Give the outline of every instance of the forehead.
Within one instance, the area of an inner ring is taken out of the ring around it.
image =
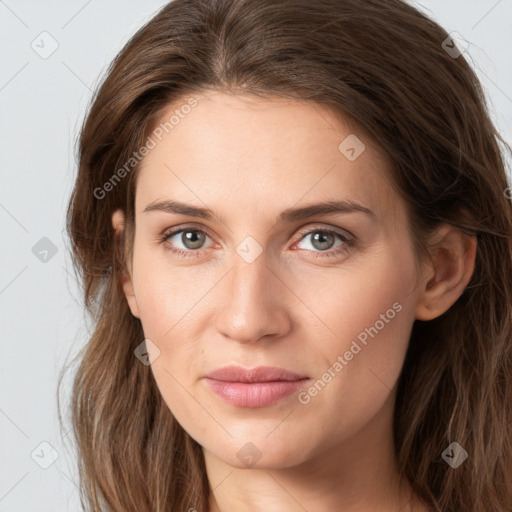
[[[386,157],[366,135],[326,108],[313,102],[278,98],[267,99],[211,92],[193,96],[196,101],[194,108],[183,108],[189,97],[184,97],[170,104],[159,120],[151,136],[156,144],[142,160],[137,181],[136,211],[140,213],[149,202],[168,197],[221,211],[231,210],[235,214],[250,208],[252,212],[267,212],[275,217],[282,210],[298,203],[309,203],[319,200],[349,199],[361,203],[379,214],[396,207],[396,196],[389,184],[389,162]]]

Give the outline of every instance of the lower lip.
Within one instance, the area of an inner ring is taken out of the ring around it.
[[[214,392],[226,401],[236,406],[252,408],[265,407],[270,406],[286,396],[298,391],[310,379],[303,379],[295,381],[276,381],[270,382],[248,383],[223,381],[206,378],[207,383]]]

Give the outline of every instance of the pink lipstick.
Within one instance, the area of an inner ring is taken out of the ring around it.
[[[258,367],[251,369],[246,369],[236,366],[231,366],[218,369],[208,374],[205,378],[211,390],[227,402],[239,407],[256,408],[269,406],[302,388],[309,379],[307,376],[302,375],[279,368],[271,367]]]

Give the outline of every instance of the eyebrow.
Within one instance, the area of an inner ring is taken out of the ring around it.
[[[368,208],[351,200],[341,200],[337,201],[329,201],[312,204],[302,207],[285,209],[278,217],[277,222],[286,223],[290,223],[319,215],[357,213],[363,213],[368,215],[375,220],[376,216],[374,212]],[[148,204],[142,212],[160,211],[168,213],[174,213],[188,216],[197,217],[207,220],[221,220],[211,209],[191,205],[172,200],[165,200]]]

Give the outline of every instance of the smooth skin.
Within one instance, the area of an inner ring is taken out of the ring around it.
[[[210,512],[333,512],[389,512],[426,510],[413,495],[407,483],[399,487],[392,437],[392,420],[396,388],[414,320],[430,321],[450,308],[464,290],[473,272],[477,240],[443,224],[432,240],[436,245],[419,273],[415,266],[404,203],[388,183],[389,162],[364,133],[350,128],[328,110],[311,102],[228,95],[215,90],[196,96],[198,103],[144,158],[135,193],[136,227],[133,258],[123,276],[123,288],[132,314],[141,320],[145,335],[161,353],[148,347],[155,361],[150,365],[160,392],[179,423],[203,448],[211,491]],[[304,405],[295,393],[266,408],[243,408],[228,403],[212,392],[203,379],[211,370],[228,365],[280,367],[311,377],[307,390],[350,348],[357,335],[374,325],[397,302],[402,308],[389,320],[333,378]],[[282,211],[329,200],[350,200],[370,209],[375,216],[360,212],[322,214],[287,222],[276,221]],[[156,210],[144,211],[147,206],[168,199],[212,210],[217,217],[210,219]],[[366,148],[353,162],[337,147],[350,134],[356,135]],[[122,210],[113,213],[112,224],[119,233],[125,224]],[[251,263],[238,254],[239,246],[257,256]],[[188,228],[163,242],[161,238],[173,228]],[[322,230],[332,230],[353,240],[352,245]],[[170,104],[165,120],[187,100]],[[186,257],[170,252],[170,248],[185,250]],[[247,236],[256,241],[245,246]]]

